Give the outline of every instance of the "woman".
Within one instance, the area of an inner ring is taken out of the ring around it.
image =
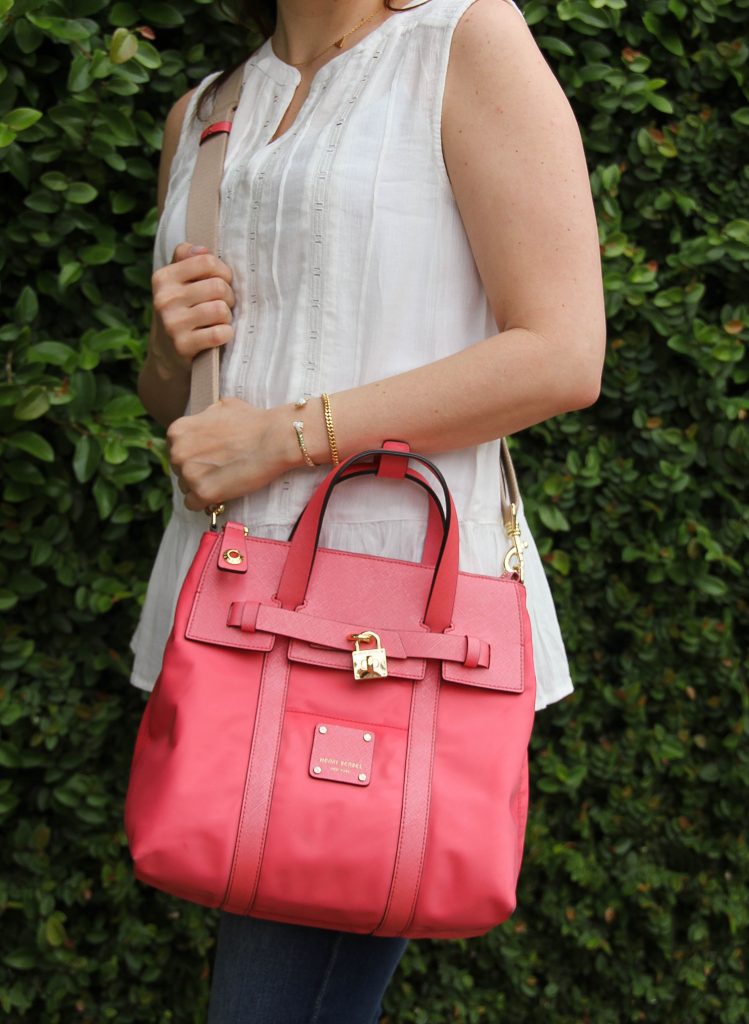
[[[604,353],[605,329],[597,234],[581,140],[571,109],[515,6],[506,0],[427,0],[421,3],[372,0],[279,0],[278,4],[245,4],[248,14],[276,13],[274,33],[245,63],[244,85],[228,147],[222,185],[220,249],[217,257],[184,242],[186,197],[202,124],[194,114],[208,104],[216,72],[177,102],[167,118],[159,179],[160,220],[154,255],[154,322],[138,391],[148,411],[166,428],[175,485],[174,513],[160,549],[134,643],[133,684],[153,688],[181,583],[205,525],[204,508],[219,501],[254,534],[283,540],[333,457],[320,394],[329,393],[335,444],[341,458],[395,437],[435,457],[452,488],[461,524],[461,569],[498,574],[506,544],[499,514],[498,438],[597,400]],[[208,1020],[213,1023],[376,1022],[383,991],[404,949],[403,941],[274,924],[222,913]],[[423,496],[401,486],[383,494],[383,481],[349,481],[327,512],[322,544],[418,561],[424,526]],[[540,709],[573,689],[544,571],[521,509]],[[220,401],[196,416],[185,416],[191,359],[208,346],[223,346]]]

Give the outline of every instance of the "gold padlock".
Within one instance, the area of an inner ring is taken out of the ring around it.
[[[372,631],[366,631],[361,633],[350,635],[349,639],[355,642],[355,649],[352,653],[354,676],[357,680],[372,678],[384,678],[388,675],[386,652],[381,645],[380,637]],[[371,641],[377,645],[373,648],[366,650],[359,650],[359,644]]]

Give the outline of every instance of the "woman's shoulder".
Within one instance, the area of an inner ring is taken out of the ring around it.
[[[173,165],[179,146],[185,124],[186,114],[192,106],[194,96],[199,86],[197,86],[187,92],[174,102],[167,115],[164,125],[158,180],[158,210],[160,215],[164,207]]]
[[[504,94],[509,77],[517,73],[517,69],[537,63],[541,54],[519,7],[511,0],[430,0],[423,6],[413,10],[418,16],[410,23],[404,22],[404,36],[419,41],[422,45],[414,48],[414,57],[423,65],[437,65],[441,82],[452,79],[452,92],[464,93],[468,98],[477,92],[496,97],[498,87]],[[455,81],[464,88],[456,90]]]
[[[175,152],[178,145],[186,115],[193,102],[193,98],[202,86],[196,85],[174,102],[167,115],[164,127],[163,149]]]
[[[453,45],[454,50],[482,51],[495,58],[504,50],[513,48],[518,45],[536,48],[520,8],[511,0],[447,0],[452,12],[454,24]]]
[[[496,17],[500,19],[513,18],[523,24],[524,18],[522,12],[514,0],[428,0],[421,4],[409,5],[414,11],[419,10],[418,22],[427,26],[442,25],[454,26],[458,23],[467,19],[470,11],[470,19],[475,22],[484,23],[489,19]]]
[[[473,122],[484,121],[483,128],[496,131],[498,140],[508,136],[507,128],[511,128],[515,138],[522,137],[525,132],[537,132],[538,123],[548,123],[550,115],[570,112],[563,92],[518,8],[509,0],[464,0],[452,34],[445,86],[443,129],[447,132],[463,130],[467,119]]]

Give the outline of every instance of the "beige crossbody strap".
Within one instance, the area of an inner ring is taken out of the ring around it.
[[[218,249],[220,186],[229,135],[242,86],[245,67],[243,62],[223,84],[216,95],[209,123],[202,133],[188,198],[186,220],[186,239],[192,244],[205,246],[215,255]],[[192,365],[190,399],[190,410],[192,414],[200,412],[219,399],[219,384],[220,348],[211,348],[199,353]]]
[[[245,67],[243,62],[217,91],[209,122],[201,134],[199,148],[188,197],[186,221],[186,236],[189,243],[206,246],[212,253],[217,254],[218,244],[220,187],[229,135],[241,91]],[[520,541],[517,519],[520,499],[516,475],[506,440],[502,437],[500,445],[500,476],[502,481],[500,499],[502,517],[511,545],[505,560],[505,569],[519,571],[522,577],[523,549],[526,545]],[[220,348],[203,350],[193,361],[191,378],[190,407],[191,414],[199,413],[219,399]]]

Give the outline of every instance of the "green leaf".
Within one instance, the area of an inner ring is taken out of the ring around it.
[[[725,580],[715,576],[709,575],[705,575],[697,578],[696,583],[697,588],[703,593],[715,597],[722,597],[726,595],[728,591],[728,586]]]
[[[47,191],[37,190],[24,198],[24,203],[28,208],[41,213],[55,213],[60,209],[61,203],[58,195]]]
[[[673,114],[674,110],[672,103],[667,98],[656,93],[648,93],[648,101],[653,107],[662,112],[670,114]]]
[[[656,15],[649,11],[645,11],[642,16],[643,23],[650,33],[657,38],[661,30],[659,18]]]
[[[99,476],[94,483],[93,488],[93,493],[96,503],[99,515],[101,519],[107,519],[111,514],[117,501],[118,493],[113,484]]]
[[[86,182],[80,181],[75,181],[69,186],[65,193],[66,199],[76,204],[87,204],[97,197],[98,192],[93,186]]]
[[[543,523],[550,531],[570,531],[570,524],[563,512],[556,505],[540,505],[537,510],[539,517]]]
[[[116,2],[111,8],[109,15],[109,23],[116,26],[130,26],[135,24],[139,17],[138,9],[130,3],[122,2]]]
[[[108,402],[102,411],[102,420],[108,424],[117,426],[129,424],[134,420],[143,415],[144,411],[143,405],[136,394],[132,393],[117,396]]]
[[[749,106],[739,108],[731,113],[731,118],[735,124],[746,127],[749,126]]]
[[[73,367],[77,358],[75,350],[70,346],[60,342],[50,340],[37,343],[29,348],[27,358],[30,363],[38,363]]]
[[[76,443],[72,463],[74,474],[79,482],[84,483],[92,478],[100,462],[101,452],[97,440],[87,433],[79,437]]]
[[[35,291],[30,285],[25,285],[21,291],[14,308],[14,317],[17,323],[26,324],[32,323],[37,317],[39,310],[39,306]]]
[[[749,247],[749,220],[741,219],[737,219],[726,224],[723,230],[724,235],[729,238],[740,243],[745,246]]]
[[[177,27],[183,24],[185,19],[180,11],[171,4],[157,0],[145,0],[139,7],[141,15],[148,23],[163,27],[170,28]]]
[[[535,39],[539,47],[549,53],[560,56],[570,57],[574,57],[575,52],[570,45],[561,39],[550,36],[540,36]]]
[[[103,111],[103,119],[106,124],[106,130],[111,134],[117,145],[124,146],[137,145],[138,139],[132,116],[111,105]]]
[[[41,175],[40,182],[47,188],[53,191],[63,191],[70,186],[70,179],[64,174],[58,171],[49,171]]]
[[[10,146],[15,140],[17,134],[0,121],[0,148]]]
[[[65,918],[64,914],[58,912],[49,917],[45,923],[44,928],[44,932],[46,940],[49,945],[54,947],[61,946],[67,937],[63,922]]]
[[[526,23],[529,27],[541,22],[548,16],[548,6],[540,0],[529,0],[523,4],[523,13]]]
[[[109,262],[115,254],[115,246],[110,244],[98,243],[93,245],[83,247],[80,251],[80,258],[83,263],[89,265],[101,265]]]
[[[58,283],[61,290],[65,290],[69,285],[74,283],[80,279],[83,273],[83,267],[78,261],[69,261],[61,269],[58,275]]]
[[[63,42],[82,42],[87,41],[96,29],[96,23],[86,20],[77,20],[51,16],[28,13],[26,16],[31,23],[56,40]]]
[[[113,64],[124,64],[137,54],[138,46],[138,40],[136,36],[125,28],[117,28],[113,35],[109,51],[109,57]]]
[[[135,197],[128,193],[122,192],[112,192],[110,197],[112,212],[116,214],[128,213],[134,209],[136,205],[136,201]]]
[[[15,970],[30,970],[36,968],[38,960],[36,952],[29,950],[19,950],[14,952],[10,952],[3,956],[3,963]]]
[[[22,132],[37,122],[42,116],[42,112],[38,110],[28,107],[19,107],[10,111],[3,115],[3,121],[13,132]]]
[[[109,58],[108,54],[101,50],[96,50],[93,54],[91,61],[91,74],[93,79],[102,79],[107,78],[113,74],[115,70],[115,66]]]
[[[125,462],[128,458],[129,452],[127,448],[118,437],[108,437],[105,441],[103,447],[103,456],[105,461],[112,465],[119,465]]]
[[[14,417],[19,420],[25,420],[27,421],[39,418],[46,413],[49,408],[49,399],[46,389],[36,386],[29,389],[17,403],[14,409]]]
[[[161,54],[155,47],[143,39],[138,39],[138,47],[135,58],[142,66],[150,70],[154,70],[160,67],[162,62]]]
[[[54,450],[47,440],[37,433],[27,431],[23,431],[12,435],[7,439],[7,443],[11,446],[19,449],[45,462],[54,462]]]
[[[69,92],[74,94],[83,92],[90,87],[93,81],[93,72],[91,57],[86,53],[77,53],[71,63],[68,76],[67,84],[67,88]]]
[[[671,53],[677,56],[683,57],[685,53],[684,47],[682,42],[678,35],[671,31],[663,30],[659,37],[659,42]]]
[[[559,550],[554,550],[548,560],[554,570],[564,576],[568,576],[572,567],[572,563],[569,555],[565,551]]]
[[[24,54],[29,54],[33,52],[40,46],[44,39],[44,34],[37,28],[24,18],[17,18],[14,23],[13,28],[15,41],[20,51]]]

